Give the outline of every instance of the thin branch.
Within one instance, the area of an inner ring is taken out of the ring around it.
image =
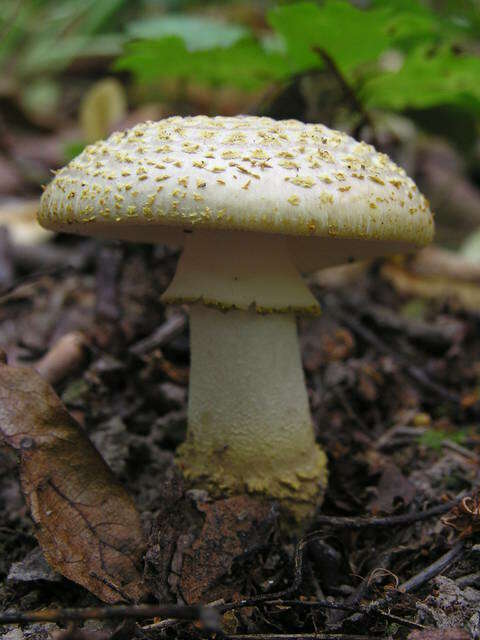
[[[354,110],[361,115],[363,122],[369,125],[374,135],[374,124],[369,113],[365,108],[354,89],[338,67],[335,61],[326,50],[315,45],[312,50],[321,57],[328,71],[334,76],[342,90],[346,98],[350,103]]]
[[[438,575],[459,558],[465,548],[464,540],[460,540],[446,553],[433,563],[411,578],[400,585],[396,590],[392,590],[386,597],[373,601],[363,606],[361,611],[356,615],[349,618],[357,623],[366,615],[379,612],[380,607],[391,605],[391,601],[400,594],[414,591],[427,582]]]
[[[387,527],[400,526],[422,521],[447,512],[460,503],[465,496],[464,491],[454,499],[446,503],[424,511],[381,518],[355,518],[327,516],[317,516],[316,523],[324,526],[328,525],[338,527],[342,527],[353,530],[370,527]],[[284,590],[273,594],[263,594],[258,596],[219,606],[217,610],[221,613],[249,606],[257,606],[262,603],[276,603],[280,604],[299,589],[303,578],[304,553],[308,544],[324,533],[320,531],[314,531],[303,537],[296,546],[294,557],[294,577],[291,585]],[[340,609],[368,613],[370,609],[366,610],[364,606],[360,605],[355,608],[348,604],[339,604],[326,601],[316,601],[316,606],[332,609]],[[377,609],[381,604],[385,604],[389,601],[385,599],[376,603],[377,612],[382,616],[386,613]]]
[[[137,619],[158,617],[191,621],[199,620],[210,629],[218,629],[218,616],[229,611],[259,604],[294,604],[344,610],[359,614],[375,614],[391,618],[391,614],[383,611],[379,607],[389,603],[390,597],[375,601],[369,604],[355,606],[327,601],[290,601],[286,599],[300,587],[303,576],[304,551],[309,542],[317,538],[321,532],[315,531],[302,538],[296,546],[294,562],[294,579],[288,588],[280,592],[261,595],[235,602],[217,605],[140,605],[101,607],[97,608],[48,610],[31,612],[11,612],[0,614],[0,625],[33,622],[53,622],[80,621],[92,619]],[[465,497],[464,492],[453,500],[425,511],[383,518],[340,518],[328,516],[317,516],[317,523],[351,529],[357,529],[375,526],[387,527],[404,525],[430,518],[448,511]],[[412,591],[440,573],[460,555],[464,548],[464,542],[460,541],[446,554],[415,577],[402,584],[394,593]],[[396,621],[417,628],[422,626],[395,616]]]
[[[315,525],[325,526],[329,526],[354,530],[372,527],[390,527],[406,525],[426,520],[438,515],[446,513],[461,502],[467,493],[463,492],[453,499],[442,504],[423,511],[415,511],[408,513],[394,516],[378,517],[340,517],[324,515],[315,516]],[[306,535],[309,537],[318,537],[320,531],[315,531]]]
[[[200,605],[187,606],[181,605],[135,605],[99,607],[53,609],[29,612],[14,612],[0,613],[0,625],[17,624],[32,622],[55,622],[97,620],[135,619],[161,617],[192,621],[207,619],[211,620],[215,610],[211,607],[207,607]]]
[[[45,277],[50,277],[63,276],[75,271],[74,267],[70,265],[67,265],[59,268],[38,271],[18,279],[10,286],[0,290],[0,303],[4,302],[15,292],[20,288],[31,284]]]
[[[401,592],[409,592],[417,589],[426,582],[438,575],[454,562],[461,554],[464,550],[465,544],[463,540],[460,540],[446,553],[433,563],[419,573],[400,585],[397,589]]]
[[[406,626],[419,629],[425,629],[423,625],[394,615],[383,610],[382,606],[390,606],[393,599],[399,595],[416,590],[426,582],[438,575],[454,562],[461,554],[465,547],[464,541],[458,541],[448,552],[421,572],[400,585],[397,590],[393,590],[385,597],[366,604],[360,604],[356,606],[339,604],[326,601],[291,601],[280,598],[268,600],[268,596],[264,595],[218,607],[219,612],[223,613],[231,610],[248,606],[254,606],[260,603],[269,604],[278,604],[284,606],[289,604],[332,609],[341,609],[355,613],[352,619],[357,622],[367,615],[378,615]],[[238,636],[227,636],[227,638],[240,640]],[[299,565],[298,560],[299,556],[297,550],[297,572]],[[294,578],[298,579],[298,572]],[[248,636],[254,639],[255,636]]]
[[[140,356],[144,355],[153,350],[162,346],[182,333],[186,326],[186,319],[184,315],[178,313],[167,319],[165,323],[160,326],[154,333],[136,343],[129,348],[129,351],[135,355]]]
[[[282,606],[301,606],[313,608],[321,608],[333,610],[341,610],[353,613],[359,613],[365,605],[359,604],[355,606],[350,603],[336,603],[328,601],[316,600],[309,601],[303,600],[279,600],[278,604]],[[406,626],[417,629],[425,629],[424,625],[405,619],[380,609],[376,609],[372,612],[390,621]],[[276,603],[270,602],[267,604],[274,604]]]

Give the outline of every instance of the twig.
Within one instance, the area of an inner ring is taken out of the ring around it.
[[[466,458],[472,462],[478,463],[479,459],[477,454],[473,451],[472,451],[461,445],[453,441],[448,439],[444,439],[441,443],[443,447],[452,451]]]
[[[326,526],[330,526],[355,530],[371,527],[389,527],[406,525],[429,519],[433,517],[447,512],[460,503],[467,494],[464,491],[452,500],[423,511],[416,511],[409,513],[394,516],[376,517],[340,517],[324,515],[316,516],[315,521],[316,525]],[[320,531],[315,531],[308,534],[309,540],[319,536]]]
[[[187,606],[181,605],[135,605],[121,606],[117,605],[106,607],[76,608],[53,609],[29,612],[12,612],[0,613],[0,625],[34,622],[51,622],[82,621],[94,619],[100,620],[133,619],[161,617],[192,621],[199,620],[209,620],[216,619],[215,608],[198,605]]]
[[[34,366],[38,373],[52,385],[56,385],[80,367],[86,358],[88,343],[86,336],[81,331],[72,331],[64,335],[55,342],[49,350]]]
[[[61,275],[63,276],[75,270],[71,265],[66,265],[66,266],[48,270],[38,271],[18,279],[10,286],[0,291],[0,303],[4,302],[15,292],[21,287],[31,284],[45,277],[52,277]]]
[[[416,319],[400,314],[392,309],[376,303],[367,303],[362,305],[362,314],[374,322],[376,327],[399,333],[404,333],[409,339],[420,341],[424,344],[436,349],[446,349],[452,345],[456,340],[458,332],[458,322],[455,320],[439,325]]]
[[[398,595],[414,591],[427,582],[438,575],[454,562],[461,554],[465,547],[464,541],[460,539],[449,551],[419,573],[403,583],[395,590],[393,590],[385,597],[371,602],[363,606],[361,611],[356,615],[349,618],[357,623],[366,615],[379,612],[379,608],[390,604],[393,598],[397,597]]]
[[[370,527],[388,527],[399,526],[425,520],[448,511],[459,503],[466,496],[463,491],[453,500],[425,511],[381,518],[357,518],[326,516],[317,516],[316,523],[324,526],[328,525],[338,527],[342,527],[353,530]],[[240,608],[262,604],[283,604],[288,597],[299,589],[303,576],[303,566],[305,549],[310,542],[318,538],[324,532],[314,531],[301,538],[296,547],[294,557],[294,577],[291,585],[284,590],[273,594],[264,594],[232,603],[228,603],[217,608],[219,612],[223,613]],[[370,605],[353,607],[349,604],[340,604],[327,601],[315,601],[316,606],[332,609],[355,610],[356,612],[371,613]],[[388,599],[377,601],[375,613],[385,616],[391,615],[379,609],[382,604],[388,604]]]
[[[237,609],[264,604],[276,604],[285,605],[291,603],[286,598],[297,590],[302,583],[304,551],[309,542],[320,536],[319,530],[305,535],[297,544],[294,561],[294,578],[290,586],[280,592],[261,595],[229,603],[212,606],[195,605],[191,606],[175,605],[140,605],[77,609],[64,609],[29,612],[12,612],[0,614],[0,625],[33,622],[52,622],[79,621],[91,619],[136,619],[158,617],[190,621],[199,620],[211,628],[217,627],[218,615]],[[460,502],[466,496],[463,492],[452,501],[425,511],[384,518],[339,518],[327,516],[317,516],[317,523],[352,529],[357,529],[372,526],[398,526],[422,520],[444,513]],[[404,592],[411,591],[438,574],[458,557],[464,548],[464,542],[460,541],[446,554],[419,574],[401,585],[397,591]],[[389,613],[383,611],[378,608],[389,602],[389,597],[364,605],[353,606],[348,604],[335,603],[328,601],[292,601],[296,604],[346,610],[363,614],[376,613],[385,617],[392,617]],[[423,628],[409,621],[401,622],[417,628]],[[403,620],[396,617],[397,622]]]
[[[476,572],[474,573],[466,574],[456,579],[455,581],[456,585],[462,589],[468,586],[478,586],[480,579],[480,572]]]
[[[85,240],[70,247],[59,246],[51,242],[35,245],[12,244],[12,254],[15,266],[23,271],[35,271],[49,269],[56,269],[68,266],[78,270],[84,269],[92,263],[95,253],[95,243],[89,240]]]
[[[321,57],[328,71],[335,77],[345,96],[355,111],[361,115],[364,122],[368,124],[374,135],[374,125],[370,115],[357,95],[354,89],[346,79],[338,67],[334,59],[330,56],[326,50],[315,45],[312,50]]]
[[[153,631],[157,633],[162,632],[166,629],[175,626],[179,625],[182,621],[174,618],[165,618],[157,622],[150,624],[141,626],[142,631],[148,632]],[[212,608],[221,604],[224,604],[224,600],[220,599],[215,601],[209,602],[207,606]]]
[[[426,582],[440,574],[443,571],[458,558],[464,549],[465,545],[464,541],[460,540],[446,553],[437,560],[422,571],[397,587],[400,592],[409,592],[418,588]]]
[[[354,604],[346,602],[344,603],[336,603],[325,600],[316,600],[312,601],[298,600],[287,600],[283,599],[278,601],[278,604],[282,606],[301,606],[315,608],[320,608],[332,610],[345,611],[353,613],[357,613],[364,607],[369,605]],[[425,628],[424,625],[410,621],[380,609],[377,609],[373,612],[390,621],[399,623],[412,628],[421,629]],[[269,602],[266,604],[275,604],[275,602]]]
[[[333,392],[334,394],[340,402],[348,416],[351,420],[357,423],[360,428],[366,432],[367,431],[367,427],[363,421],[353,409],[350,403],[343,392],[339,385],[333,388]]]
[[[0,526],[0,533],[7,535],[15,536],[17,537],[21,537],[27,540],[36,540],[35,536],[31,533],[21,531],[5,526]]]
[[[316,516],[315,521],[316,525],[337,527],[355,530],[371,527],[389,527],[400,526],[422,521],[449,511],[455,506],[461,502],[465,496],[465,492],[463,492],[454,499],[443,504],[424,511],[419,511],[396,516],[376,517],[352,517]],[[309,533],[301,539],[297,545],[295,552],[295,573],[292,585],[284,592],[284,596],[297,590],[301,583],[303,568],[303,559],[305,547],[312,541],[323,535],[322,531],[317,530]]]
[[[319,607],[323,608],[344,610],[357,613],[351,618],[357,622],[367,615],[379,615],[391,621],[410,627],[420,629],[425,629],[424,625],[405,619],[385,611],[381,607],[391,604],[392,599],[400,594],[402,594],[416,590],[426,582],[437,576],[455,561],[460,555],[465,547],[464,541],[458,541],[449,551],[440,558],[419,573],[403,583],[396,589],[391,591],[387,597],[375,600],[367,604],[358,604],[356,607],[351,604],[339,604],[326,601],[316,601],[288,600],[280,599],[265,604],[273,604],[277,603],[283,606],[288,605]],[[252,598],[248,606],[253,606]],[[236,638],[236,636],[225,636],[228,638]],[[326,637],[336,637],[334,635]]]
[[[176,314],[171,317],[152,334],[136,343],[129,348],[129,351],[135,355],[141,356],[156,348],[160,347],[171,340],[182,332],[186,325],[186,319],[184,315]]]

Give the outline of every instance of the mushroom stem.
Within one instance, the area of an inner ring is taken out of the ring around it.
[[[187,478],[216,492],[229,493],[253,492],[269,496],[288,503],[288,510],[301,517],[320,501],[326,482],[326,457],[315,442],[297,335],[295,313],[318,313],[319,306],[295,266],[285,237],[252,233],[195,231],[187,236],[174,278],[163,297],[166,302],[190,302],[191,360],[187,441],[179,449],[178,462]]]
[[[326,457],[315,442],[299,348],[295,318],[292,313],[261,315],[252,310],[237,310],[226,313],[200,304],[193,304],[190,313],[191,359],[187,442],[180,447],[178,460],[186,477],[206,484],[209,488],[234,493],[247,491],[264,494],[297,505],[310,506],[319,500],[326,483]]]
[[[169,303],[202,302],[208,306],[214,306],[221,310],[254,308],[258,313],[292,312],[318,314],[320,306],[304,282],[292,258],[286,238],[281,236],[252,233],[197,230],[186,235],[184,247],[174,278],[162,297],[163,301]]]

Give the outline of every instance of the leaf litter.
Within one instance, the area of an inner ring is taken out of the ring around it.
[[[67,411],[49,384],[30,368],[9,366],[3,362],[0,366],[0,433],[3,439],[18,455],[22,489],[35,526],[35,534],[51,567],[69,579],[79,583],[106,602],[137,601],[143,593],[140,565],[144,544],[140,518],[133,502],[80,427]]]
[[[66,369],[65,376],[55,375],[55,387],[71,413],[112,466],[117,478],[132,495],[148,535],[143,562],[139,544],[134,584],[141,584],[142,561],[145,565],[145,587],[158,602],[230,601],[278,592],[293,582],[294,540],[280,531],[275,520],[275,511],[252,498],[217,499],[185,488],[173,463],[173,450],[185,437],[189,355],[187,324],[157,302],[173,271],[176,253],[152,248],[124,248],[115,290],[108,289],[105,298],[119,309],[118,319],[97,318],[91,262],[84,262],[75,274],[54,275],[32,282],[19,299],[10,298],[3,307],[0,328],[11,361],[36,363],[53,351],[61,336],[80,329],[88,346],[76,368]],[[325,311],[319,319],[299,321],[305,367],[318,439],[330,455],[330,483],[322,513],[328,517],[395,516],[424,510],[479,484],[479,469],[473,457],[480,444],[474,425],[479,416],[477,403],[456,401],[474,392],[478,383],[480,354],[475,314],[449,302],[423,301],[412,317],[406,305],[413,299],[392,289],[375,264],[364,269],[353,282],[313,285]],[[301,603],[323,599],[355,607],[396,594],[388,606],[400,619],[435,626],[434,606],[420,612],[418,603],[427,597],[435,598],[435,582],[425,581],[409,595],[395,592],[396,585],[422,573],[429,565],[447,554],[464,530],[466,546],[442,572],[462,590],[480,588],[480,582],[463,585],[462,580],[476,572],[475,525],[468,513],[458,511],[455,528],[442,523],[440,516],[392,528],[368,527],[357,530],[320,524],[320,535],[307,546],[297,604],[255,605],[224,613],[225,630],[235,634],[283,632],[311,633],[333,623],[338,633],[359,633],[351,611],[337,617]],[[62,583],[62,591],[52,582],[46,590],[34,582],[0,586],[1,600],[24,608],[90,604],[88,593],[70,583]],[[0,469],[0,499],[9,533],[0,532],[0,545],[13,538],[20,542],[15,561],[22,561],[33,547],[31,538],[19,537],[33,531],[14,489],[15,462],[1,451],[9,466],[4,474]],[[386,629],[383,618],[374,613],[362,618],[363,632],[383,636]],[[24,481],[25,460],[35,452],[18,446],[23,486],[32,487],[37,475]],[[164,628],[162,620],[143,624],[145,636],[152,638]],[[56,418],[71,424],[64,411],[53,402]],[[98,296],[111,284],[103,278],[96,282]],[[26,416],[18,411],[19,429],[24,433]],[[393,637],[404,637],[406,627],[399,624]],[[89,576],[96,589],[112,590]],[[174,626],[170,632],[181,637],[183,627]],[[43,386],[45,394],[53,403],[51,387]],[[66,510],[60,528],[73,516]],[[189,627],[189,638],[200,632],[196,627]],[[53,466],[53,477],[66,476]],[[109,322],[116,322],[116,331],[106,329]],[[246,514],[239,527],[237,514]],[[1,365],[6,373],[18,369]],[[464,625],[473,616],[464,614]],[[109,578],[98,569],[98,577]]]

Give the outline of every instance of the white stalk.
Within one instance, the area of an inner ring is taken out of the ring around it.
[[[325,457],[315,443],[298,342],[295,319],[292,314],[274,314],[263,316],[251,311],[232,311],[227,313],[197,304],[192,307],[190,317],[191,345],[191,365],[188,416],[188,439],[181,449],[181,464],[187,478],[202,478],[221,489],[265,493],[271,496],[298,501],[314,501],[325,482]]]
[[[196,231],[186,235],[184,246],[174,278],[162,298],[166,303],[199,302],[223,309],[248,309],[254,306],[259,313],[295,311],[306,313],[315,313],[319,311],[319,305],[305,284],[291,257],[286,237],[242,232]]]
[[[170,301],[193,301],[190,314],[191,356],[187,442],[180,447],[178,459],[186,477],[214,489],[233,493],[246,491],[268,495],[295,504],[311,504],[318,501],[326,482],[326,458],[315,442],[299,348],[295,317],[291,310],[315,311],[318,306],[290,259],[284,238],[267,238],[246,234],[230,234],[214,238],[203,235],[189,237],[175,277],[164,297]]]

